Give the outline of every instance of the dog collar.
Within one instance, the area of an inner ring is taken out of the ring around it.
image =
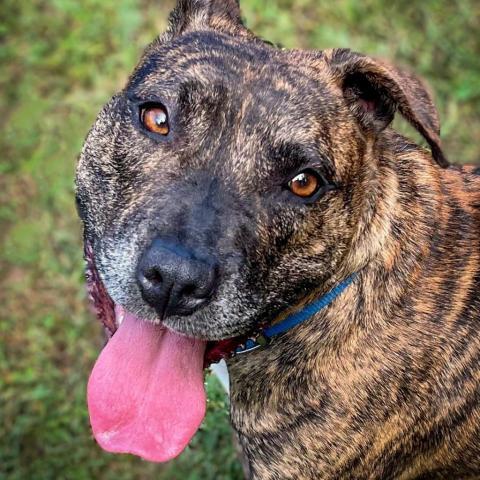
[[[270,344],[273,338],[289,330],[302,323],[316,313],[325,308],[330,304],[353,283],[358,274],[354,273],[338,284],[331,290],[320,298],[305,306],[300,310],[287,316],[285,319],[278,323],[265,328],[261,328],[254,335],[246,337],[238,337],[218,342],[208,350],[206,361],[206,366],[218,362],[222,359],[238,355],[247,353]]]

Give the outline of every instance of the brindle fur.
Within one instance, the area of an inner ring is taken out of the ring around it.
[[[274,345],[228,361],[231,378],[231,417],[255,479],[480,479],[480,171],[465,167],[439,168],[447,164],[440,147],[438,116],[427,92],[416,78],[374,59],[344,50],[317,52],[277,49],[252,35],[242,24],[235,0],[182,0],[172,15],[169,31],[149,46],[125,89],[105,107],[89,135],[79,163],[77,180],[79,210],[85,225],[85,236],[93,246],[100,274],[112,298],[136,314],[158,322],[155,312],[143,301],[135,282],[135,268],[142,251],[160,231],[197,251],[215,255],[221,266],[221,282],[210,304],[188,317],[169,317],[164,323],[180,332],[212,340],[248,333],[259,321],[270,321],[325,291],[352,272],[360,272],[355,283],[326,309],[274,341]],[[308,206],[282,187],[296,172],[313,165],[338,187]],[[138,102],[160,99],[169,109],[172,133],[165,139],[153,139],[138,126]],[[432,154],[388,127],[397,109],[428,141]]]

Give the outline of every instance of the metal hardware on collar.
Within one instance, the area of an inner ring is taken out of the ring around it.
[[[244,343],[240,344],[235,350],[232,355],[233,356],[249,352],[268,345],[271,341],[271,339],[267,337],[266,338],[264,334],[261,330],[257,335],[252,336],[252,337],[247,339]]]
[[[233,352],[232,357],[241,354],[247,353],[262,347],[264,347],[271,343],[273,337],[285,332],[300,324],[322,309],[326,307],[350,286],[358,275],[354,273],[335,287],[322,297],[307,305],[299,311],[289,315],[283,321],[269,327],[262,329],[256,334],[249,338],[243,343],[238,346]]]

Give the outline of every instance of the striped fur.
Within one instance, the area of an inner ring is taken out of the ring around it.
[[[158,323],[158,315],[143,301],[135,282],[135,268],[142,251],[159,232],[181,240],[190,248],[216,256],[221,266],[221,284],[210,304],[188,317],[167,317],[164,324],[181,333],[214,341],[250,332],[259,322],[271,321],[325,291],[353,272],[360,272],[356,282],[324,311],[275,340],[270,347],[230,360],[232,422],[249,463],[253,480],[319,479],[480,479],[480,172],[472,168],[448,166],[440,144],[438,115],[424,85],[412,75],[377,60],[345,50],[318,52],[278,49],[256,37],[242,25],[236,0],[181,0],[172,15],[169,31],[150,45],[125,88],[106,105],[89,134],[78,165],[76,198],[101,279],[114,301],[141,317]],[[300,168],[315,167],[335,188],[307,206],[283,187]],[[138,126],[138,103],[161,100],[169,112],[172,132],[167,139],[153,139]],[[393,131],[390,126],[396,110],[427,140],[430,152]]]

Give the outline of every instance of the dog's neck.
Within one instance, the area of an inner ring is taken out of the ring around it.
[[[368,335],[372,327],[378,330],[398,313],[398,306],[406,298],[413,298],[422,272],[430,271],[430,265],[439,261],[437,249],[444,235],[445,223],[442,219],[445,193],[437,168],[431,165],[427,154],[423,154],[421,159],[391,152],[376,152],[377,160],[373,168],[372,177],[367,179],[367,184],[357,190],[371,196],[358,202],[363,204],[358,213],[359,229],[352,241],[352,246],[338,272],[324,286],[318,294],[326,293],[332,286],[356,272],[356,281],[327,309],[320,311],[298,328],[284,335],[267,348],[235,359],[230,362],[232,373],[246,371],[250,376],[261,377],[269,374],[269,360],[277,359],[282,354],[290,355],[288,363],[308,364],[307,357],[311,353],[323,363],[333,356],[337,356],[350,342],[351,337],[357,338],[363,332]],[[406,175],[407,171],[415,170],[421,172],[426,169],[427,173],[420,173],[416,176]],[[304,345],[309,347],[295,350],[294,345]],[[413,165],[414,161],[428,164]]]
[[[444,308],[451,292],[442,292],[439,285],[452,285],[445,277],[456,277],[446,265],[453,265],[452,251],[461,241],[461,235],[451,239],[455,199],[445,200],[449,181],[444,182],[426,154],[416,150],[413,156],[404,148],[402,152],[382,152],[367,191],[372,195],[371,208],[364,208],[359,223],[362,227],[346,260],[353,270],[360,270],[357,280],[328,308],[279,338],[269,347],[230,361],[232,421],[240,436],[257,478],[274,478],[272,465],[280,465],[278,472],[292,472],[292,478],[311,478],[299,472],[324,470],[326,478],[356,478],[355,469],[365,468],[364,461],[372,463],[371,478],[383,478],[385,464],[399,474],[407,471],[414,456],[418,473],[428,470],[431,456],[413,455],[413,448],[422,449],[420,436],[408,439],[405,431],[442,408],[442,385],[437,384],[438,369],[447,368],[455,324],[455,313]],[[480,250],[478,239],[466,246],[469,251]],[[438,282],[439,288],[424,288],[427,282]],[[428,306],[422,311],[421,303],[439,306],[434,312]],[[431,302],[429,295],[439,295],[438,302]],[[386,448],[394,439],[398,445]],[[410,442],[404,445],[402,435]]]

